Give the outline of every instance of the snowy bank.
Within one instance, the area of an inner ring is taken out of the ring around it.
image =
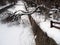
[[[14,23],[10,23],[2,24],[0,22],[0,45],[35,45],[35,40],[32,29],[31,30],[31,25],[29,21],[28,16],[22,16],[20,22],[20,24],[19,25],[15,25],[15,21]],[[25,10],[24,3],[21,1],[20,1],[13,7],[8,9],[8,11],[10,11],[14,13],[15,11],[20,10]],[[18,6],[18,4],[19,4],[19,5]],[[6,14],[6,16],[7,16],[7,15]]]
[[[44,22],[44,18],[46,18],[42,15],[39,15],[35,13],[33,14],[32,15],[33,18],[43,31],[44,32],[46,32],[48,36],[56,41],[56,43],[60,45],[60,35],[59,37],[60,33],[60,29],[54,28],[55,27],[51,28],[50,27],[50,20],[49,19]]]

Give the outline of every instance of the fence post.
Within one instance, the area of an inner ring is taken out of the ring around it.
[[[52,28],[53,27],[53,23],[54,22],[50,21],[50,25],[51,23],[50,27]]]

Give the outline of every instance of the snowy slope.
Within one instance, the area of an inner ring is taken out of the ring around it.
[[[30,25],[28,20],[27,21],[25,17],[29,18],[27,16],[24,16],[24,18],[25,20],[24,20],[22,18],[23,22],[21,21],[21,24],[20,25],[11,25],[11,23],[8,24],[0,24],[0,45],[35,45],[35,41],[34,41],[34,35],[33,35],[33,32],[32,32],[31,25]],[[24,24],[23,24],[24,21]],[[28,22],[27,22],[28,21]]]
[[[56,43],[60,45],[60,35],[59,37],[60,33],[60,29],[52,28],[50,28],[50,20],[48,18],[48,20],[44,22],[44,18],[46,18],[42,15],[39,15],[35,13],[33,14],[32,15],[33,18],[43,31],[47,33],[48,36],[56,41]]]
[[[19,25],[12,25],[15,23],[11,23],[1,24],[0,22],[0,45],[35,45],[35,40],[32,29],[31,28],[30,22],[29,21],[28,16],[22,16],[21,20]],[[24,7],[23,2],[19,1],[20,2],[16,3],[20,5],[15,5],[15,6],[9,9],[8,10],[8,11],[15,12],[17,10],[21,10],[19,9],[24,10],[25,10]]]
[[[35,40],[32,29],[31,30],[31,26],[27,15],[23,16],[22,16],[20,21],[21,21],[19,25],[12,25],[15,23],[2,24],[0,22],[0,45],[35,45]],[[48,36],[56,41],[56,43],[60,45],[60,35],[59,37],[60,33],[60,30],[55,28],[50,28],[50,20],[48,20],[44,22],[44,18],[46,18],[42,15],[38,15],[38,13],[34,13],[33,15],[32,13],[32,16],[36,22],[41,28],[44,32],[46,32]],[[19,2],[13,7],[7,10],[13,12],[14,14],[15,11],[22,10],[26,11],[24,5],[25,4],[21,1],[17,1]],[[21,13],[23,12],[19,12],[17,13]],[[33,9],[32,8],[32,10],[33,10]],[[30,9],[30,11],[31,11],[31,10]]]

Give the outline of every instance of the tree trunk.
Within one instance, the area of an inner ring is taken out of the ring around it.
[[[32,28],[34,35],[37,35],[36,40],[35,38],[36,44],[37,45],[57,45],[55,41],[47,36],[47,34],[43,32],[41,28],[39,27],[35,21],[31,16],[32,15],[28,15]]]

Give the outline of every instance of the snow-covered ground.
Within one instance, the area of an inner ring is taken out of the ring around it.
[[[32,29],[31,29],[31,26],[29,22],[26,18],[28,18],[27,16],[23,16],[24,18],[22,19],[23,20],[23,22],[21,21],[21,24],[20,25],[11,25],[11,23],[8,23],[8,24],[0,24],[0,45],[35,45],[35,39],[34,39],[34,35],[33,35]],[[23,23],[24,22],[24,23]]]
[[[9,9],[8,10],[14,13],[16,11],[20,10],[27,11],[25,9],[24,2],[22,1],[18,1],[15,6]],[[21,12],[20,11],[20,13],[21,13]]]
[[[60,29],[54,28],[55,27],[51,28],[50,27],[50,19],[49,19],[45,21],[44,20],[44,16],[43,15],[39,15],[34,13],[32,16],[33,18],[43,31],[46,32],[49,37],[55,40],[58,45],[60,45],[60,35],[59,37],[60,33]],[[60,26],[60,25],[59,24],[59,26]]]
[[[0,45],[35,45],[35,40],[32,29],[31,29],[31,25],[29,21],[28,16],[26,15],[21,17],[20,24],[18,25],[15,22],[14,23],[6,23],[6,24],[2,24],[2,23],[0,23]],[[8,9],[8,11],[14,12],[18,10],[25,10],[25,8],[24,8],[24,3],[20,1],[17,4],[19,4],[19,5],[16,5],[13,7],[12,8]],[[20,5],[20,6],[19,5]]]
[[[2,24],[0,22],[0,45],[35,45],[35,40],[32,29],[31,28],[31,24],[30,23],[27,15],[24,16],[23,17],[22,15],[21,20],[19,25],[16,25],[16,23],[12,23]],[[54,28],[50,28],[50,20],[46,20],[44,23],[44,18],[46,18],[42,15],[37,14],[39,13],[36,13],[32,14],[32,16],[36,22],[44,32],[46,32],[48,36],[56,41],[56,43],[60,45],[60,35],[59,37],[60,33],[60,29],[57,29],[53,27]],[[15,11],[22,10],[26,11],[24,5],[24,3],[20,1],[18,1],[18,3],[13,7],[7,10],[13,12],[14,14]],[[32,8],[32,10],[33,10],[33,9]],[[31,10],[30,9],[30,11],[31,11]],[[19,11],[19,13],[20,13],[20,12]],[[22,12],[21,11],[21,13],[22,13]],[[15,24],[15,25],[14,26],[14,24]]]

